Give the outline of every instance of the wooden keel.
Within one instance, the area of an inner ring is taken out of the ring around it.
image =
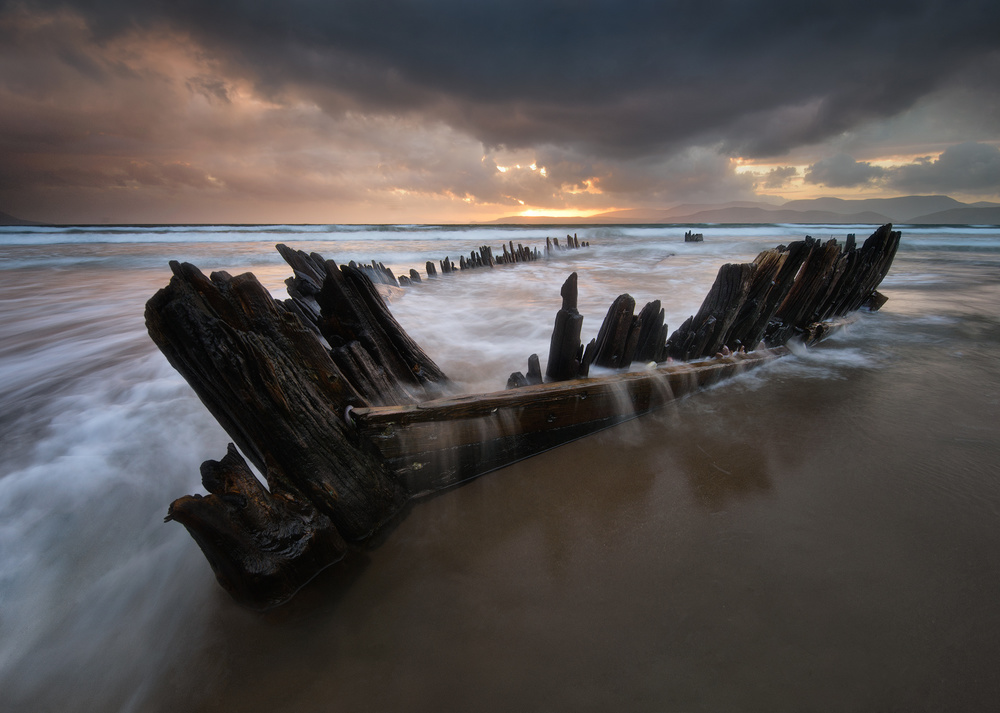
[[[583,378],[528,386],[491,393],[441,398],[404,406],[375,406],[352,409],[348,419],[363,438],[372,442],[414,498],[459,484],[507,465],[656,410],[698,390],[792,354],[790,347],[783,346],[688,362],[662,364],[655,367],[594,378]],[[850,317],[811,325],[803,333],[803,344],[810,347],[857,319]]]
[[[438,399],[405,406],[364,407],[352,409],[348,418],[363,438],[372,442],[414,498],[457,484],[525,458],[653,411],[691,392],[769,362],[791,352],[784,347],[692,363],[672,364],[650,369],[595,378],[577,379],[530,386],[492,393]]]

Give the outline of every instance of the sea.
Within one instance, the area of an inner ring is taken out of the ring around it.
[[[223,456],[230,439],[151,342],[144,326],[144,304],[170,277],[169,260],[189,261],[205,271],[252,272],[279,299],[291,272],[273,247],[279,242],[338,261],[382,262],[396,274],[510,242],[544,250],[545,239],[574,234],[590,247],[556,252],[530,263],[442,275],[389,295],[396,319],[465,393],[496,391],[536,353],[544,365],[563,280],[577,272],[584,341],[592,338],[616,295],[662,301],[671,329],[697,310],[721,265],[803,237],[867,238],[873,225],[710,225],[626,226],[363,225],[0,227],[0,711],[74,712],[607,711],[986,711],[1000,700],[1000,226],[901,226],[902,244],[881,290],[889,301],[824,343],[683,399],[657,412],[525,460],[417,504],[379,543],[326,570],[287,605],[261,614],[241,608],[220,588],[199,549],[181,525],[162,522],[172,499],[202,490],[199,464]],[[703,243],[683,242],[688,229],[705,234]]]

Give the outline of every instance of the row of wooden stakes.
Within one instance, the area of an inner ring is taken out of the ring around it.
[[[498,265],[512,265],[539,260],[544,255],[536,248],[526,247],[519,243],[515,246],[512,240],[502,245],[502,252],[495,255],[492,246],[484,245],[473,251],[467,256],[461,256],[457,265],[447,256],[438,262],[441,274],[446,274],[485,267],[492,268]],[[348,265],[365,273],[373,283],[389,285],[395,287],[405,287],[421,283],[422,278],[418,270],[411,268],[406,275],[396,276],[382,263],[372,259],[371,263],[357,263],[351,260]],[[563,249],[577,249],[591,245],[588,241],[580,241],[575,234],[566,236],[565,247],[560,245],[558,238],[546,238],[545,256]],[[426,261],[425,266],[425,273],[428,278],[438,277],[438,269],[433,261]]]

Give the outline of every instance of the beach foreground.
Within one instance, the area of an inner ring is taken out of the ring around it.
[[[223,455],[227,438],[149,342],[142,327],[142,303],[167,279],[166,259],[187,259],[205,269],[252,270],[278,293],[288,272],[272,254],[274,241],[344,259],[372,257],[407,268],[491,238],[445,230],[384,235],[185,235],[154,244],[141,234],[86,241],[67,234],[47,243],[27,233],[2,234],[2,371],[0,527],[0,707],[12,710],[510,710],[516,707],[553,710],[985,710],[1000,694],[996,663],[1000,658],[1000,484],[996,470],[1000,408],[1000,230],[901,227],[904,241],[882,290],[890,302],[828,343],[676,403],[665,410],[522,462],[419,504],[377,548],[329,569],[287,607],[262,616],[239,609],[214,583],[211,572],[181,527],[160,522],[170,499],[199,489],[198,463]],[[494,390],[535,351],[544,356],[562,279],[578,270],[585,337],[593,336],[611,299],[627,290],[639,301],[663,299],[672,326],[695,310],[720,264],[808,234],[823,238],[867,230],[824,225],[705,229],[705,243],[684,245],[678,228],[573,228],[594,245],[590,252],[475,277],[461,275],[408,291],[392,303],[393,314],[445,371],[472,391]],[[513,241],[529,242],[544,230],[520,228]]]

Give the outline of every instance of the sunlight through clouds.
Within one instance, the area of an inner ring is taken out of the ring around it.
[[[480,10],[440,0],[448,15],[420,14],[407,5],[378,20],[361,5],[272,7],[231,0],[224,20],[210,8],[187,4],[123,7],[111,0],[86,3],[41,1],[0,5],[0,210],[51,222],[173,222],[183,216],[193,222],[484,221],[524,210],[580,216],[618,208],[659,208],[682,203],[868,194],[888,196],[914,190],[988,201],[1000,199],[993,166],[1000,139],[996,122],[1000,57],[994,36],[984,30],[1000,12],[993,4],[973,2],[948,12],[937,6],[899,16],[866,6],[805,10],[778,0],[770,24],[742,4],[719,14],[698,6],[586,7],[571,26],[556,22],[540,4],[512,0],[503,17],[518,15],[526,43],[510,46],[511,32],[484,33]],[[817,19],[854,28],[832,42]],[[935,61],[933,47],[947,47],[947,61]],[[662,42],[661,28],[670,26],[674,42]],[[891,29],[891,44],[873,42]]]

